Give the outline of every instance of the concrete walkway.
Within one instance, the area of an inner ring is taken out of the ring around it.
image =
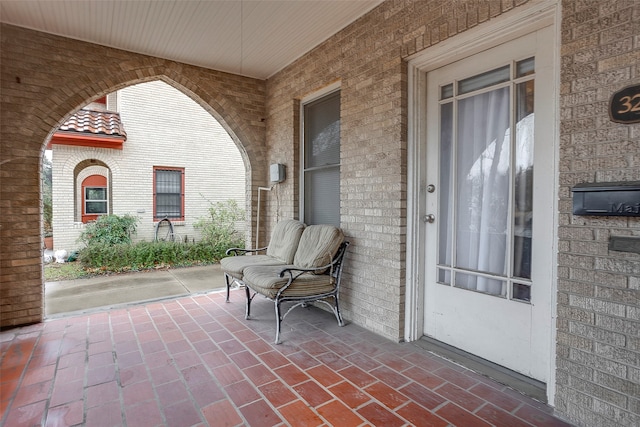
[[[89,278],[55,282],[46,282],[45,287],[45,314],[48,319],[70,314],[84,313],[146,302],[195,294],[225,290],[224,277],[219,264],[213,265],[119,274]]]

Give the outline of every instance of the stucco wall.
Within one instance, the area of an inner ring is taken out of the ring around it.
[[[96,156],[116,170],[117,174],[111,171],[111,213],[120,215],[129,214],[139,218],[135,240],[153,241],[155,226],[153,218],[153,166],[185,168],[185,221],[175,222],[175,231],[178,236],[198,239],[200,234],[192,225],[200,218],[206,216],[211,203],[222,202],[233,198],[243,209],[245,205],[245,168],[238,148],[226,131],[210,114],[187,96],[163,82],[155,81],[126,87],[118,92],[119,113],[128,137],[121,150],[56,145],[53,146],[53,221],[55,249],[77,249],[80,244],[76,241],[84,227],[76,223],[81,193],[76,194],[76,212],[70,209],[68,197],[73,194],[73,173],[78,163]],[[80,191],[80,175],[76,187]]]

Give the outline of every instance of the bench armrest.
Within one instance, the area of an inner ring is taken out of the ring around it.
[[[261,248],[254,249],[234,248],[230,248],[224,253],[227,255],[232,255],[230,254],[237,255],[244,255],[248,253],[255,253],[266,250],[269,247],[265,247]]]
[[[324,266],[313,268],[307,268],[289,267],[284,269],[279,273],[279,277],[284,277],[286,273],[291,276],[293,280],[303,274],[309,272],[313,273],[318,272],[323,272],[328,269],[331,269],[335,265],[335,261],[331,263]]]
[[[331,262],[322,266],[311,268],[302,268],[294,266],[290,266],[281,270],[278,276],[282,278],[288,273],[290,280],[289,284],[295,280],[296,278],[305,273],[311,273],[322,274],[329,271],[329,275],[333,276],[337,267],[341,266],[347,248],[350,243],[345,241],[341,245]]]

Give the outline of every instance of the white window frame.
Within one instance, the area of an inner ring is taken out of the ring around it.
[[[109,213],[108,187],[98,186],[86,186],[83,188],[84,194],[84,205],[83,207],[84,211],[83,215],[108,215]],[[106,208],[105,212],[95,213],[91,213],[87,211],[87,204],[90,202],[103,202],[106,204]],[[87,194],[87,190],[91,189],[104,189],[106,198],[104,199],[88,199]]]

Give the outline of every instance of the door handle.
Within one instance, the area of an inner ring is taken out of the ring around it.
[[[423,221],[426,223],[433,223],[435,220],[435,215],[433,214],[428,214],[423,217]]]

